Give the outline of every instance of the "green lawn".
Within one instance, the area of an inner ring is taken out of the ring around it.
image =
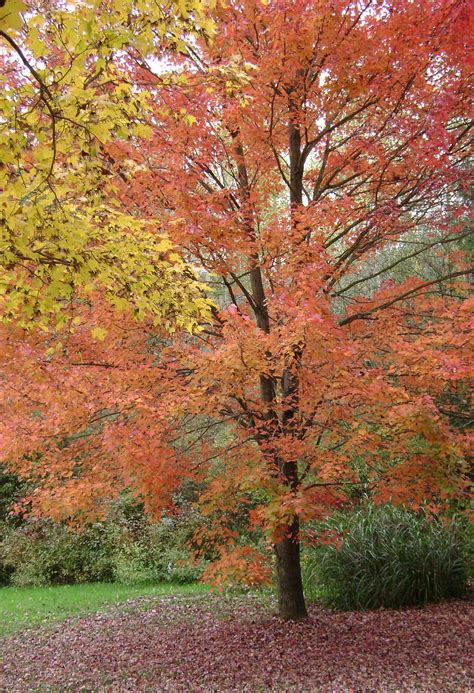
[[[47,587],[21,588],[10,587],[0,588],[0,636],[10,634],[21,629],[63,620],[69,617],[95,612],[106,606],[118,605],[130,599],[143,596],[184,595],[205,593],[209,590],[205,585],[199,584],[182,585],[170,584],[144,585],[123,585],[115,583],[96,583]]]

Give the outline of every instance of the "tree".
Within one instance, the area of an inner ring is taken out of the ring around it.
[[[149,97],[144,115],[150,130],[146,144],[128,139],[113,143],[113,163],[133,162],[134,177],[114,179],[121,204],[132,214],[159,222],[189,262],[198,267],[221,306],[195,337],[178,334],[171,340],[147,322],[141,331],[125,315],[118,325],[98,294],[81,310],[82,324],[53,358],[45,359],[45,336],[9,329],[3,368],[10,410],[3,413],[4,456],[18,469],[31,473],[31,454],[43,455],[34,470],[43,482],[32,501],[43,513],[100,512],[100,499],[126,483],[143,495],[149,509],[162,509],[185,478],[194,481],[210,526],[195,541],[213,545],[220,557],[212,571],[223,578],[246,568],[255,581],[266,579],[261,556],[239,542],[230,519],[246,505],[249,525],[262,527],[275,549],[280,615],[294,620],[306,616],[300,569],[301,524],[346,503],[351,488],[369,488],[375,499],[439,507],[464,492],[467,438],[463,429],[451,427],[439,404],[465,381],[469,368],[467,348],[470,303],[465,282],[469,269],[457,243],[465,233],[468,138],[465,38],[470,17],[466,3],[453,0],[402,2],[276,0],[268,4],[248,0],[215,10],[215,41],[198,38],[170,56],[160,71],[145,55],[129,52],[123,63],[138,94]],[[422,252],[450,249],[446,272],[401,279],[394,272]],[[109,329],[106,343],[90,342],[88,325],[99,319]],[[19,357],[22,371],[12,375],[7,350]]]
[[[119,309],[132,304],[138,317],[148,313],[171,330],[178,326],[192,330],[209,310],[196,277],[155,223],[131,216],[119,203],[111,177],[116,174],[125,179],[129,173],[126,160],[116,167],[106,150],[115,137],[126,141],[147,136],[148,127],[134,115],[147,112],[146,94],[136,93],[120,66],[122,46],[146,55],[159,39],[176,51],[183,31],[209,31],[209,21],[203,16],[199,2],[187,1],[157,5],[144,15],[146,3],[82,1],[70,5],[60,2],[30,2],[27,7],[22,0],[3,0],[0,9],[0,64],[2,68],[0,171],[0,298],[3,319],[56,330],[75,322],[74,306],[78,299],[85,300],[96,287]]]

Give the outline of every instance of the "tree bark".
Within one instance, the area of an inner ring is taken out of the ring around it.
[[[300,620],[308,617],[304,596],[301,572],[299,518],[295,516],[280,540],[275,545],[277,579],[279,599],[279,616],[286,620]],[[289,120],[290,206],[290,213],[294,224],[294,213],[303,202],[303,188],[304,160],[301,150],[301,133],[298,118],[298,108],[301,104],[296,102],[293,89],[288,89]],[[299,382],[298,373],[304,344],[295,344],[293,356],[284,372],[282,382],[282,396],[285,407],[281,422],[283,433],[292,435],[294,425],[294,420],[298,405],[298,388]],[[295,492],[299,487],[297,461],[280,464],[280,473],[285,484]]]
[[[279,601],[279,616],[286,620],[299,620],[307,617],[301,574],[299,530],[299,521],[296,516],[290,525],[283,530],[281,539],[275,544],[276,566]],[[275,383],[271,377],[261,374],[260,379],[261,400],[268,406],[265,416],[269,427],[273,424],[274,432],[289,429],[295,412],[294,402],[291,401],[298,389],[298,378],[289,367],[285,372],[282,395],[289,402],[280,422],[273,406],[276,399]],[[250,187],[244,152],[238,128],[230,134],[234,141],[234,151],[237,165],[239,188],[242,201],[244,226],[252,240],[256,240],[253,211],[250,205]],[[270,333],[270,322],[260,261],[257,253],[251,257],[252,265],[250,272],[251,292],[251,304],[258,327],[266,333]],[[291,124],[290,128],[291,168],[291,178],[292,182],[291,199],[292,205],[302,204],[302,191],[303,169],[300,163],[300,151],[301,139],[299,129]],[[280,463],[274,459],[275,467],[285,482],[294,491],[298,488],[297,462]],[[298,364],[301,357],[302,345],[296,345],[294,359]]]
[[[276,556],[276,566],[280,617],[286,620],[300,620],[308,617],[303,591],[300,557],[299,526],[298,518],[295,518],[288,529],[288,536],[284,536],[274,547]]]
[[[279,615],[286,620],[299,620],[307,617],[307,613],[303,591],[300,555],[300,529],[298,516],[295,516],[291,524],[287,527],[283,537],[275,546],[277,576],[279,599]],[[281,418],[282,432],[286,435],[294,435],[294,425],[299,399],[298,389],[299,385],[298,373],[305,344],[300,343],[294,346],[292,355],[289,363],[283,374],[282,383],[282,398],[285,406]],[[278,465],[281,476],[284,482],[293,492],[297,492],[299,485],[298,465],[296,460],[283,462]]]

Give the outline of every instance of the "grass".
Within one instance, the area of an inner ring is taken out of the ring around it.
[[[98,611],[103,607],[121,604],[130,599],[145,596],[188,595],[205,593],[209,590],[205,585],[199,584],[179,585],[175,584],[125,585],[114,583],[93,583],[61,586],[24,588],[8,587],[0,588],[0,636],[11,634],[21,629],[48,624],[64,620],[72,616],[80,616]]]

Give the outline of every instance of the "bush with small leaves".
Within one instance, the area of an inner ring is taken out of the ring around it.
[[[126,584],[168,582],[189,583],[198,580],[202,574],[202,567],[193,563],[187,545],[202,517],[188,505],[184,504],[180,514],[153,521],[146,517],[140,504],[124,495],[118,503],[111,505],[108,517],[102,522],[84,526],[81,531],[68,529],[65,524],[46,519],[27,518],[18,526],[4,522],[0,524],[0,584],[11,584],[22,587],[85,582],[114,581]]]
[[[0,539],[0,562],[8,572],[9,582],[20,587],[87,582],[108,581],[113,580],[113,566],[111,558],[111,543],[105,526],[99,523],[86,527],[80,532],[71,531],[63,524],[44,519],[31,519],[17,527],[6,527],[5,532]]]

